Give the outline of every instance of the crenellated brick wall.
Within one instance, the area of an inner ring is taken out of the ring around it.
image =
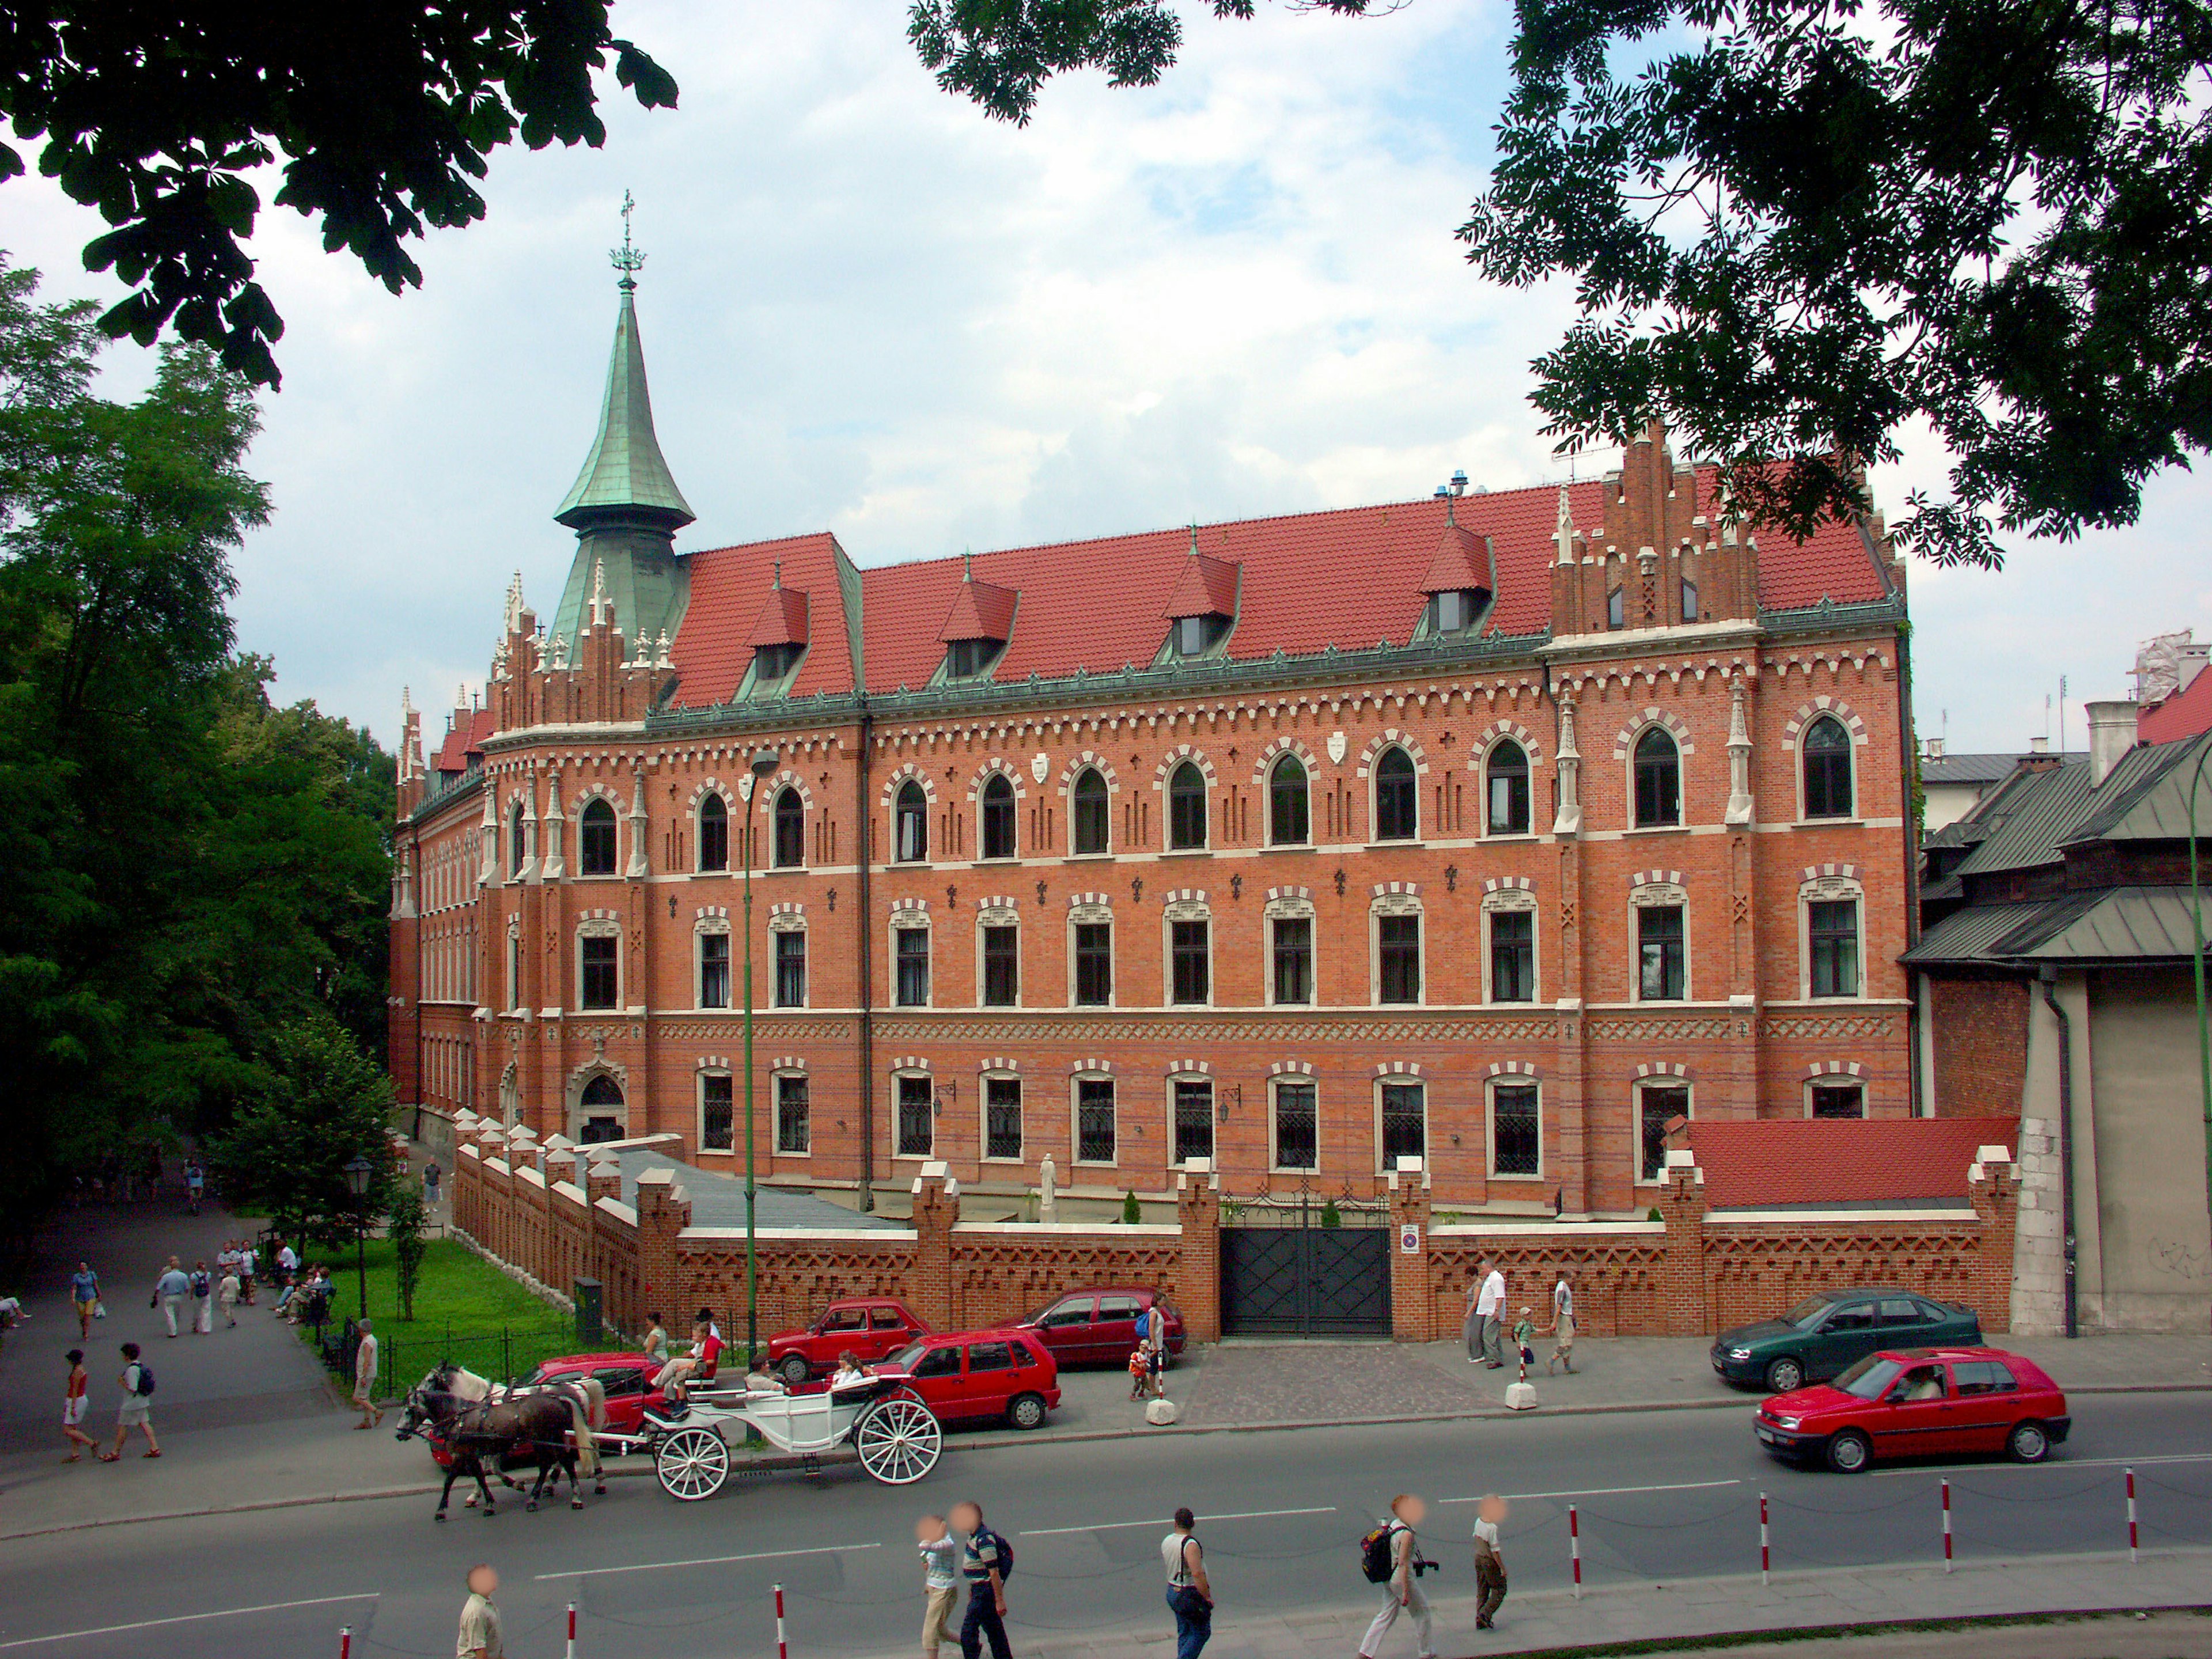
[[[1443,1340],[1459,1334],[1468,1293],[1486,1258],[1505,1271],[1513,1307],[1528,1304],[1547,1322],[1549,1289],[1561,1268],[1571,1274],[1582,1330],[1591,1336],[1700,1335],[1768,1316],[1810,1292],[1861,1284],[1899,1286],[1974,1307],[1990,1334],[2008,1330],[2017,1190],[2011,1165],[1994,1157],[1971,1168],[1972,1217],[1943,1211],[1710,1212],[1692,1152],[1670,1152],[1656,1222],[1433,1227],[1428,1175],[1411,1158],[1389,1176],[1393,1328],[1400,1340]],[[756,1235],[759,1319],[763,1332],[807,1322],[828,1302],[849,1296],[896,1295],[934,1328],[958,1329],[1030,1311],[1070,1288],[1109,1284],[1160,1286],[1175,1297],[1194,1341],[1219,1338],[1220,1193],[1211,1170],[1196,1166],[1181,1176],[1174,1224],[961,1223],[957,1183],[936,1163],[914,1179],[911,1227],[774,1230]],[[694,1227],[678,1170],[651,1170],[638,1182],[635,1207],[620,1203],[614,1165],[588,1164],[589,1149],[541,1148],[463,1117],[453,1188],[454,1224],[495,1255],[559,1291],[584,1276],[601,1280],[609,1323],[634,1333],[653,1311],[678,1328],[702,1305],[726,1321],[746,1306],[746,1255],[742,1230]]]

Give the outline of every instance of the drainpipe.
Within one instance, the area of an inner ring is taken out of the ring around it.
[[[862,1143],[858,1206],[862,1213],[873,1212],[872,1172],[873,1130],[872,841],[873,823],[870,799],[872,714],[864,690],[860,696],[859,763],[855,769],[856,788],[855,826],[859,890],[854,922],[857,933],[860,1133]]]
[[[2062,1224],[2063,1248],[2065,1335],[2070,1339],[2078,1336],[2076,1274],[2076,1251],[2070,1062],[2070,1024],[2056,995],[2057,972],[2054,965],[2045,965],[2039,970],[2044,1002],[2057,1021],[2062,1177]]]
[[[1912,713],[1912,688],[1909,627],[1899,627],[1897,636],[1899,672],[1898,725],[1905,797],[1902,813],[1903,868],[1911,892],[1906,908],[1906,950],[1917,945],[1921,935],[1919,882],[1919,817],[1911,810],[1911,788],[1917,762]],[[1932,1016],[1928,997],[1929,981],[1924,974],[1917,975],[1921,995],[1914,999],[1911,1018],[1913,1030],[1909,1048],[1908,1071],[1911,1114],[1915,1116],[1932,1116],[1936,1114],[1928,1096],[1929,1082],[1923,1067],[1922,1035]]]

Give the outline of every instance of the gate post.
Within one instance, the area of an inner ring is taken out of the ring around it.
[[[921,1319],[939,1329],[951,1328],[956,1321],[951,1272],[951,1233],[958,1220],[961,1201],[945,1161],[926,1161],[912,1185],[912,1223],[916,1235],[914,1282],[908,1287],[910,1305]]]
[[[1388,1176],[1392,1224],[1390,1268],[1393,1336],[1399,1341],[1425,1342],[1435,1339],[1431,1230],[1431,1179],[1423,1158],[1402,1156]]]
[[[1193,1159],[1177,1176],[1177,1212],[1181,1233],[1176,1288],[1189,1341],[1211,1343],[1219,1341],[1221,1282],[1219,1203],[1219,1177],[1208,1160]]]

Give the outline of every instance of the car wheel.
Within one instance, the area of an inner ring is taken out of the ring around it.
[[[809,1364],[804,1357],[795,1354],[787,1357],[781,1364],[780,1370],[787,1384],[794,1387],[803,1384],[809,1380],[811,1370]]]
[[[1827,1444],[1827,1461],[1832,1469],[1842,1474],[1863,1473],[1870,1461],[1870,1445],[1866,1437],[1856,1430],[1846,1430],[1832,1437]]]
[[[2008,1437],[2007,1449],[2008,1456],[2016,1462],[2029,1464],[2043,1462],[2049,1455],[2050,1443],[2047,1432],[2040,1423],[2031,1420],[2016,1425]]]
[[[1786,1358],[1773,1361],[1767,1367],[1765,1375],[1765,1384],[1771,1393],[1785,1394],[1793,1392],[1802,1387],[1805,1380],[1802,1364],[1797,1359]]]
[[[1042,1425],[1046,1419],[1047,1408],[1042,1397],[1033,1393],[1017,1395],[1010,1403],[1006,1413],[1008,1420],[1014,1428],[1023,1431],[1032,1431]]]

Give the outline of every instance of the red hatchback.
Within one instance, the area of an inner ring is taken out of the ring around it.
[[[862,1362],[884,1358],[929,1331],[929,1327],[896,1298],[863,1297],[833,1301],[808,1328],[775,1333],[768,1340],[769,1367],[780,1373],[787,1385],[796,1387],[813,1376],[825,1376],[834,1368],[841,1352],[849,1350]]]
[[[906,1376],[914,1391],[945,1422],[1002,1419],[1018,1430],[1036,1429],[1060,1401],[1057,1363],[1042,1342],[1027,1331],[994,1330],[924,1335],[870,1370],[879,1376]]]
[[[1758,1408],[1754,1429],[1762,1445],[1779,1457],[1821,1458],[1837,1472],[1856,1473],[1874,1460],[2002,1453],[2021,1462],[2040,1462],[2071,1431],[2064,1395],[2037,1364],[2016,1354],[1984,1346],[1884,1350],[1857,1361],[1831,1382],[1769,1398]]]
[[[1164,1314],[1167,1356],[1170,1362],[1182,1352],[1188,1340],[1184,1319],[1164,1293],[1146,1286],[1103,1286],[1067,1292],[1028,1317],[1006,1321],[1000,1328],[1023,1331],[1042,1341],[1060,1364],[1098,1364],[1123,1365],[1136,1346],[1149,1309],[1158,1301]]]

